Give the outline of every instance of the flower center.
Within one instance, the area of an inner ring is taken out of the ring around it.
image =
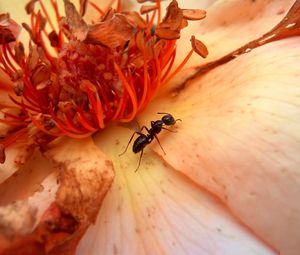
[[[91,111],[95,111],[95,107],[94,103],[100,100],[103,110],[103,122],[108,122],[112,120],[118,106],[117,103],[122,94],[122,89],[119,78],[115,70],[114,65],[115,62],[119,62],[120,57],[114,55],[110,49],[99,45],[86,44],[78,41],[70,41],[68,44],[64,45],[59,55],[57,62],[57,70],[59,83],[62,88],[58,97],[60,102],[68,102],[72,103],[85,112]],[[102,128],[104,127],[103,123],[98,127]],[[92,115],[90,114],[89,118],[91,119]]]
[[[205,11],[181,10],[175,0],[170,3],[165,18],[161,21],[160,0],[156,0],[152,7],[146,6],[141,8],[142,14],[146,14],[145,20],[136,12],[120,12],[120,1],[117,2],[117,12],[109,7],[106,12],[95,5],[91,4],[99,13],[100,23],[87,24],[83,19],[86,8],[87,1],[82,1],[80,14],[69,0],[65,0],[66,17],[61,17],[55,1],[51,1],[55,15],[55,21],[51,19],[42,1],[37,1],[40,6],[40,10],[36,12],[34,6],[36,1],[31,0],[26,7],[27,12],[31,15],[31,25],[23,24],[24,29],[29,32],[31,38],[28,56],[26,55],[22,43],[15,42],[14,33],[7,24],[14,23],[7,15],[0,16],[0,29],[5,32],[0,40],[1,48],[0,52],[1,70],[9,76],[14,85],[0,84],[0,89],[8,91],[7,96],[13,101],[13,106],[1,107],[1,111],[5,111],[5,116],[0,121],[10,125],[14,124],[9,133],[1,143],[4,148],[18,140],[31,138],[35,144],[46,143],[59,136],[66,135],[70,137],[79,138],[88,136],[112,122],[129,122],[146,107],[156,94],[160,87],[167,83],[184,65],[194,50],[201,53],[199,44],[194,37],[191,44],[193,48],[181,64],[174,72],[170,74],[176,53],[176,41],[180,36],[180,30],[187,25],[187,21],[205,18]],[[153,24],[157,17],[157,24]]]

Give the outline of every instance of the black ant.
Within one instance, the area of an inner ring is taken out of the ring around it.
[[[156,139],[164,154],[166,154],[162,146],[161,145],[157,136],[161,131],[163,129],[167,130],[171,132],[175,132],[164,127],[166,126],[170,126],[174,125],[177,121],[181,121],[181,119],[176,119],[176,121],[172,115],[168,113],[158,112],[158,114],[164,114],[164,116],[160,119],[162,120],[151,121],[151,128],[149,129],[145,126],[143,126],[140,130],[140,132],[134,132],[129,141],[123,153],[118,156],[120,156],[124,154],[127,151],[128,147],[132,140],[135,134],[139,135],[136,139],[133,144],[132,151],[135,153],[141,152],[137,169],[134,171],[137,171],[140,165],[143,152],[144,148],[154,140],[154,138]],[[143,129],[147,129],[146,130],[148,134],[145,134],[141,133]]]

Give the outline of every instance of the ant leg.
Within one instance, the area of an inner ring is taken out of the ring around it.
[[[136,173],[139,168],[141,163],[141,160],[143,155],[143,151],[142,149],[140,156],[138,166],[135,171]]]
[[[144,129],[146,129],[148,132],[148,130],[146,126],[142,126],[142,129],[141,127],[140,132]]]
[[[163,148],[162,145],[161,145],[159,140],[157,136],[156,135],[155,133],[154,136],[158,143],[165,155],[166,155],[166,153]]]
[[[176,119],[175,122],[179,121],[182,122],[182,120],[180,119]]]
[[[139,132],[134,132],[131,137],[124,151],[120,154],[118,155],[121,156],[124,154],[125,154],[125,153],[127,150],[129,146],[129,145],[131,142],[135,134]]]
[[[164,153],[165,155],[166,153],[163,148],[162,145],[161,145],[159,140],[156,134],[153,134],[159,145]],[[146,131],[150,134],[151,134],[149,129],[146,127],[145,126]]]
[[[129,146],[129,145],[131,142],[135,134],[142,135],[144,134],[140,132],[134,132],[131,137],[124,151],[120,154],[118,155],[121,156],[127,151],[127,150]]]

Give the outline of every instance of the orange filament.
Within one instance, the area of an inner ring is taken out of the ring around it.
[[[164,82],[164,84],[168,83],[171,79],[175,77],[177,73],[181,71],[184,66],[190,58],[192,55],[194,51],[195,50],[191,50],[185,58],[181,63],[175,70],[172,74],[168,76],[168,77]]]
[[[120,120],[123,121],[128,122],[132,120],[133,120],[136,115],[137,111],[137,101],[136,96],[133,89],[131,85],[127,80],[120,68],[115,62],[115,68],[119,77],[123,83],[124,87],[130,97],[131,101],[132,109],[131,113],[127,119],[125,115],[123,119]]]

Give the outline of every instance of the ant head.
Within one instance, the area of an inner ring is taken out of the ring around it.
[[[173,116],[171,114],[163,112],[158,112],[158,114],[166,114],[162,117],[161,121],[162,119],[163,124],[167,125],[168,126],[173,125],[178,121],[182,121],[181,119],[177,119],[175,120]]]
[[[176,121],[175,121],[174,117],[170,114],[167,114],[163,116],[162,119],[163,123],[166,125],[174,125]]]

